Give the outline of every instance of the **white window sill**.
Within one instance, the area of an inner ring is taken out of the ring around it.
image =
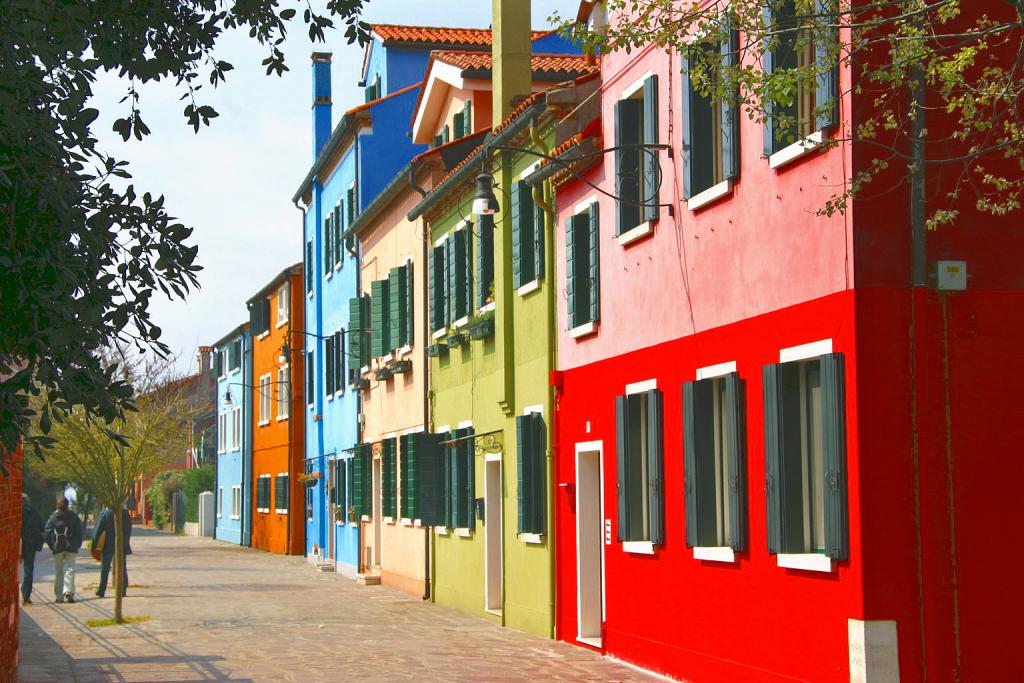
[[[352,528],[358,527],[358,523],[354,522],[348,522],[348,526]],[[341,523],[344,524],[344,523],[345,522]]]
[[[465,316],[453,322],[452,327],[456,329],[463,327],[467,325],[469,321],[469,317]]]
[[[436,340],[444,338],[446,335],[446,329],[442,329],[436,330],[432,333],[432,339]]]
[[[516,293],[520,296],[523,297],[539,290],[541,285],[541,278],[537,278],[532,281],[518,288]]]
[[[238,521],[240,519],[240,515],[231,515],[230,518],[232,520]]]
[[[257,512],[262,513],[268,513],[270,512],[269,508],[257,508]]]
[[[283,415],[279,415],[276,417],[276,421],[279,422],[285,421],[288,419],[289,415],[285,414]]]
[[[655,553],[653,543],[649,541],[624,541],[622,544],[622,548],[624,552],[639,554],[654,555]]]
[[[414,523],[412,519],[406,518],[402,518],[400,521],[401,525],[409,527],[414,526]]]
[[[693,211],[710,204],[722,198],[732,194],[732,185],[731,181],[727,179],[691,197],[686,202],[688,209]]]
[[[438,535],[443,536],[447,536],[449,535],[449,531],[450,530],[445,527],[435,527],[435,530]]]
[[[402,357],[406,356],[410,354],[412,350],[412,345],[408,344],[400,348],[395,353],[398,357]]]
[[[275,326],[275,330],[276,329],[280,328],[287,324],[288,321],[286,317],[285,319],[279,320],[277,322]]]
[[[618,246],[625,246],[638,240],[652,233],[653,227],[651,221],[646,221],[623,233],[617,237]]]
[[[823,134],[820,130],[796,142],[769,156],[769,168],[774,169],[782,167],[806,155],[820,146],[823,142]]]
[[[258,421],[257,425],[263,427],[261,426],[266,426],[270,424],[270,420],[269,419],[265,420]]]
[[[473,534],[472,530],[465,528],[458,528],[454,530],[456,536],[467,538],[471,538]]]
[[[393,359],[393,353],[388,353],[379,359],[380,364],[385,364],[390,363]]]
[[[287,514],[289,510],[285,509],[275,509],[275,513],[280,514]]]
[[[569,334],[571,338],[577,339],[596,333],[597,325],[595,321],[592,321],[576,327],[569,330]]]
[[[343,262],[336,262],[334,266],[334,271],[338,271],[342,268],[343,264]]]
[[[339,390],[335,392],[334,396],[337,397],[339,397],[343,395],[344,393],[344,389],[339,389]]]
[[[789,554],[781,553],[777,555],[777,562],[779,567],[821,572],[832,572],[832,563],[831,558],[826,555],[818,553],[811,553]]]
[[[524,543],[531,544],[544,544],[544,539],[543,534],[531,533],[520,533],[520,538]]]
[[[325,276],[325,281],[330,281],[333,277],[333,270],[328,270],[328,271]]]
[[[371,521],[371,516],[369,515],[363,514],[365,515],[361,515],[360,521],[367,522]]]
[[[370,366],[368,365],[360,368],[360,371],[361,375],[369,374],[370,370]]]
[[[394,524],[396,520],[392,517],[388,516],[387,517],[383,517],[383,522],[387,524]]]
[[[693,558],[699,560],[722,562],[727,563],[735,563],[735,555],[732,547],[693,547]]]
[[[261,333],[256,336],[256,339],[261,341],[267,337],[269,336],[269,330]]]
[[[312,300],[313,296],[313,291],[308,291],[307,294],[307,299]]]
[[[327,394],[325,398],[326,398],[327,401],[332,401],[334,397],[334,394]]]
[[[488,312],[495,310],[495,302],[491,302],[486,304],[479,309],[479,313],[483,313]]]

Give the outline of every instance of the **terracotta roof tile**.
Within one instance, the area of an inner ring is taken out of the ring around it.
[[[588,64],[585,56],[580,55],[547,54],[533,54],[531,58],[532,71],[536,74],[558,73],[573,74],[580,74],[596,72],[600,69],[597,64]],[[494,66],[491,52],[480,52],[461,50],[445,50],[435,52],[433,56],[438,61],[454,66],[463,70],[488,71]]]
[[[347,115],[351,115],[363,110],[367,109],[383,101],[405,93],[411,90],[422,87],[425,83],[421,81],[391,93],[349,109],[344,113]]]
[[[499,133],[541,97],[551,90],[580,84],[598,76],[600,72],[599,65],[584,64],[588,68],[582,75],[571,81],[556,84],[544,90],[534,93],[520,102],[509,114],[494,130],[495,134]]]
[[[371,24],[371,30],[385,42],[419,43],[438,44],[466,45],[486,47],[492,45],[492,33],[490,29],[422,26],[412,26],[385,24]],[[546,36],[554,31],[531,31],[531,41]]]

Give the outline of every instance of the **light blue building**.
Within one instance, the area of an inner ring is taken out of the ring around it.
[[[250,544],[251,520],[251,492],[252,426],[251,385],[252,351],[249,323],[247,322],[233,329],[213,346],[213,371],[217,382],[216,463],[216,517],[215,538],[221,540],[246,546]]]

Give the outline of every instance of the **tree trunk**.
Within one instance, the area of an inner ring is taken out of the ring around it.
[[[116,623],[123,623],[122,602],[122,596],[124,591],[123,580],[124,582],[123,571],[125,554],[124,541],[124,525],[122,507],[120,501],[114,509],[115,535],[115,551],[113,561],[113,568],[114,578],[113,585],[115,594],[114,611],[114,619]]]

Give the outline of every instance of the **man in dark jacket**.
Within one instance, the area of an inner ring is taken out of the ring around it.
[[[103,508],[93,535],[92,548],[98,547],[99,539],[103,536],[103,544],[101,552],[101,571],[98,589],[95,594],[99,597],[104,597],[110,571],[116,548],[116,537],[115,520],[113,512],[110,508]],[[131,554],[130,540],[132,529],[132,523],[127,509],[122,509],[122,514],[124,538],[124,561],[122,565],[122,595],[126,594],[128,579],[126,564],[127,555]]]
[[[31,596],[33,585],[34,563],[36,553],[43,548],[43,523],[39,514],[35,511],[27,494],[23,493],[22,526],[22,536],[21,555],[23,567],[22,594],[22,605],[31,605]]]
[[[55,600],[59,603],[66,602],[73,603],[75,590],[75,559],[82,542],[82,524],[77,514],[69,508],[69,504],[63,493],[57,495],[56,508],[47,521],[44,530],[44,539],[53,553],[54,563],[54,580]]]

